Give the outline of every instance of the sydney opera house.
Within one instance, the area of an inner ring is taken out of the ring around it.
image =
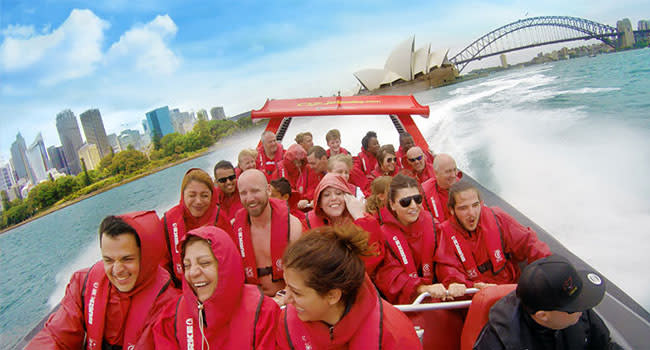
[[[401,43],[391,52],[386,61],[383,69],[365,69],[355,72],[354,75],[361,85],[360,94],[369,93],[378,94],[396,94],[435,87],[454,81],[458,74],[456,67],[450,63],[447,56],[449,48],[431,52],[431,43],[415,51],[415,36],[409,38]]]

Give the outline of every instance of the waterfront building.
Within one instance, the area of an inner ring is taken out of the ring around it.
[[[8,194],[10,189],[15,183],[13,176],[13,171],[11,167],[10,163],[7,163],[1,166],[0,167],[0,191],[6,191]]]
[[[83,143],[80,130],[77,121],[76,117],[73,112],[67,109],[57,114],[56,121],[57,129],[67,163],[68,167],[68,173],[71,175],[76,175],[81,172],[81,168],[78,155],[78,150],[82,147]]]
[[[83,159],[87,170],[93,170],[98,168],[100,163],[101,159],[97,145],[93,144],[86,143],[79,149],[78,154],[80,161]]]
[[[51,146],[47,148],[48,156],[52,167],[63,173],[68,173],[67,167],[67,163],[62,146]]]
[[[101,115],[99,109],[90,109],[80,114],[80,119],[86,140],[87,144],[96,144],[101,158],[102,158],[111,153],[110,146],[105,130]]]
[[[137,149],[141,149],[142,146],[141,141],[141,134],[136,130],[128,129],[122,131],[118,137],[118,141],[122,150],[126,150],[130,144],[133,148]]]
[[[503,68],[508,68],[507,58],[505,54],[501,54],[500,56],[501,66]]]
[[[195,122],[196,121],[194,117],[193,113],[187,112],[180,112],[179,109],[172,109],[170,112],[170,117],[175,131],[181,134],[184,134],[192,130]]]
[[[634,46],[635,42],[634,34],[632,30],[632,25],[629,19],[627,18],[617,21],[617,25],[616,27],[619,33],[623,33],[618,37],[617,48],[626,48]]]
[[[152,139],[155,135],[159,135],[160,139],[166,135],[173,133],[174,131],[170,116],[170,112],[168,106],[164,106],[148,112],[146,114],[146,123],[147,125],[145,129],[148,133]]]
[[[31,180],[33,177],[31,168],[27,157],[25,140],[19,132],[16,137],[16,141],[13,142],[11,148],[11,161],[14,169],[16,173],[17,179],[15,180],[22,179]]]
[[[210,113],[212,118],[212,120],[221,120],[226,119],[224,108],[221,106],[217,106],[219,107],[214,107],[210,109]]]
[[[198,120],[202,120],[207,121],[208,119],[208,114],[206,110],[204,109],[200,109],[197,113],[196,117],[197,117]]]
[[[46,150],[41,133],[39,133],[36,137],[34,141],[27,150],[27,154],[28,160],[32,170],[33,178],[31,179],[33,184],[35,185],[47,179],[47,171],[51,166]]]
[[[122,149],[119,142],[118,137],[115,133],[114,133],[107,135],[109,144],[115,154],[119,152],[123,150]]]

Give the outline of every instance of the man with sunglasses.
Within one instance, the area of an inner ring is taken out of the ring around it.
[[[457,283],[470,287],[483,288],[490,285],[517,283],[521,272],[519,264],[523,262],[530,263],[551,254],[549,247],[537,237],[536,233],[529,227],[524,227],[498,207],[486,207],[482,202],[479,190],[468,181],[460,181],[450,186],[448,206],[451,216],[440,225],[442,235],[436,255],[436,276],[445,285]]]
[[[434,177],[435,175],[432,164],[427,162],[427,158],[421,148],[417,146],[413,146],[406,153],[406,158],[410,167],[405,169],[409,169],[410,174],[409,175],[415,178],[421,184],[429,179]]]
[[[241,203],[237,188],[237,181],[234,167],[229,161],[221,160],[215,165],[214,170],[215,183],[217,186],[215,193],[217,197],[218,215],[224,215],[231,224],[236,212],[243,207]]]

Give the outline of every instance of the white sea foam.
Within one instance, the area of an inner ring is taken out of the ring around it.
[[[97,238],[96,238],[82,250],[75,260],[72,261],[63,268],[56,274],[55,281],[56,286],[53,292],[48,299],[48,304],[51,309],[57,306],[62,299],[65,293],[65,289],[73,273],[80,269],[91,266],[100,259],[101,255],[99,247],[99,243]]]

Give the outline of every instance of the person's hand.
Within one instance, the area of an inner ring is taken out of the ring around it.
[[[297,208],[302,210],[311,207],[311,202],[305,199],[301,200],[297,203]]]
[[[475,284],[474,282],[474,287],[478,289],[482,289],[487,287],[496,286],[496,284],[491,283],[477,282]]]
[[[447,289],[448,293],[447,300],[455,300],[453,299],[464,295],[466,291],[466,287],[464,284],[456,283],[451,283]]]
[[[365,215],[365,208],[363,203],[352,195],[346,193],[344,196],[346,207],[348,211],[354,220],[361,218]]]
[[[281,307],[285,305],[287,300],[286,292],[283,288],[282,290],[279,290],[272,299],[277,303],[279,307]]]
[[[417,290],[418,294],[418,295],[423,293],[426,292],[433,298],[438,299],[443,299],[447,296],[447,291],[441,283],[436,283],[438,284],[428,285],[420,285]]]

